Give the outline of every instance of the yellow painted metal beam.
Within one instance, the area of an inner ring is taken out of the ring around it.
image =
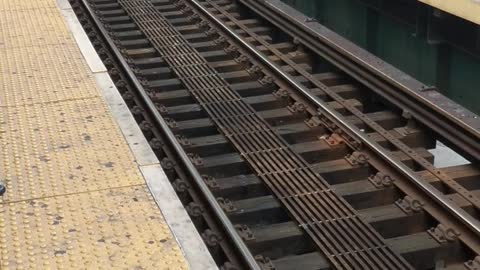
[[[480,25],[480,0],[419,0],[419,1],[429,5],[436,8],[452,14],[459,17],[477,24]]]

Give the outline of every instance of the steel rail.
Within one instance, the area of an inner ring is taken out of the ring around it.
[[[453,102],[444,97],[429,98],[426,90],[436,90],[423,84],[368,53],[324,27],[317,25],[314,32],[307,24],[315,21],[305,17],[300,20],[273,5],[280,1],[272,0],[239,0],[244,4],[287,33],[299,40],[302,44],[365,85],[384,98],[409,112],[413,117],[447,140],[457,150],[473,161],[480,159],[480,119],[474,114],[463,108],[459,113],[453,110],[448,111],[436,102],[453,106]]]
[[[253,46],[244,40],[242,38],[196,0],[187,0],[191,3],[200,11],[214,22],[230,36],[247,49],[251,53],[256,56],[259,60],[276,73],[284,80],[292,86],[319,108],[319,111],[330,118],[339,126],[350,133],[375,153],[377,154],[389,164],[395,168],[430,197],[450,212],[473,231],[476,235],[480,236],[480,222],[467,213],[466,211],[456,205],[452,204],[448,198],[429,183],[419,177],[407,166],[403,163],[399,161],[390,153],[377,143],[371,139],[363,132],[358,128],[348,123],[343,116],[333,109],[329,108],[327,104],[314,95],[304,86],[296,81],[292,76],[285,72],[276,64],[272,62],[262,53]]]
[[[250,269],[261,270],[255,259],[252,255],[235,228],[221,207],[198,171],[192,163],[189,157],[180,144],[166,122],[158,111],[145,90],[132,71],[106,30],[98,19],[86,0],[81,1],[110,49],[119,62],[121,67],[125,72],[128,78],[138,92],[147,109],[152,115],[154,120],[161,130],[170,145],[178,156],[180,160],[204,197],[207,203],[220,222],[224,230],[239,253],[245,264]]]

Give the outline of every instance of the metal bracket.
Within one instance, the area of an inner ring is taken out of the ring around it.
[[[308,127],[312,128],[320,126],[321,122],[319,118],[315,116],[311,117],[310,119],[306,120],[305,119],[305,123]]]
[[[111,79],[116,79],[120,78],[120,74],[119,70],[115,68],[112,68],[108,70],[109,75],[113,78]]]
[[[273,92],[273,95],[279,98],[287,98],[289,97],[289,93],[288,90],[287,90],[283,88],[279,88],[279,89]]]
[[[175,167],[175,163],[170,159],[166,157],[164,158],[163,158],[161,162],[160,162],[163,169],[166,170],[171,170]]]
[[[94,31],[89,31],[87,35],[90,39],[92,39],[96,37],[97,35],[98,34]],[[104,55],[100,55],[100,52],[99,51],[99,55],[102,56]]]
[[[423,209],[423,205],[424,205],[420,200],[411,198],[410,196],[406,196],[402,199],[400,199],[395,202],[396,205],[404,212],[409,215],[413,213],[414,212],[419,212]]]
[[[83,25],[83,27],[86,32],[88,31],[88,32],[93,30],[93,28],[92,24],[88,23],[87,23]],[[111,27],[109,26],[104,28],[108,31],[111,30]]]
[[[378,172],[378,173],[369,177],[368,179],[375,187],[380,188],[388,187],[392,186],[395,180],[395,179],[390,176],[390,175],[382,173],[383,172]]]
[[[150,85],[149,81],[144,77],[138,77],[138,80],[140,84],[144,87],[149,87]]]
[[[452,242],[457,240],[460,233],[456,232],[453,228],[448,228],[442,224],[440,224],[436,227],[432,228],[427,231],[435,240],[441,244],[448,242]]]
[[[128,50],[122,46],[118,47],[118,48],[123,57],[125,58],[129,57],[128,54]]]
[[[255,259],[262,270],[276,270],[276,268],[273,263],[269,257],[265,257],[261,255],[257,255],[256,257],[255,255]]]
[[[188,153],[188,155],[190,159],[195,166],[202,166],[204,165],[204,161],[203,160],[198,154],[194,153]]]
[[[147,131],[151,131],[153,127],[153,126],[150,122],[146,121],[142,121],[139,126],[141,130],[145,132]]]
[[[148,90],[150,89],[145,89],[146,92],[149,98],[154,99],[156,97],[156,93],[153,91]]]
[[[188,6],[184,6],[184,7],[180,9],[180,13],[181,12],[185,14],[188,14],[186,13],[191,14],[193,12],[192,8]]]
[[[274,80],[273,77],[267,75],[258,80],[258,82],[262,85],[272,85],[274,84]]]
[[[227,39],[225,37],[221,36],[219,37],[213,41],[214,43],[214,44],[218,45],[222,45],[227,43]]]
[[[121,41],[119,39],[115,38],[114,40],[113,38],[113,43],[119,48],[124,49],[124,46],[123,46]],[[125,56],[125,55],[124,53],[124,57],[127,57],[129,56]]]
[[[131,109],[132,114],[135,116],[140,116],[146,111],[140,107],[136,105]]]
[[[114,64],[114,61],[110,58],[108,58],[103,61],[104,64],[107,68],[108,69],[112,68]],[[101,42],[97,40],[91,43],[95,46],[101,46]],[[120,81],[124,81],[122,80],[117,80],[117,82]],[[116,82],[115,83],[116,85]]]
[[[217,198],[217,201],[221,207],[224,211],[224,212],[229,213],[236,211],[237,209],[230,200],[222,197],[218,197],[220,198]]]
[[[253,232],[250,229],[247,225],[242,225],[239,224],[235,225],[235,227],[238,232],[240,236],[245,242],[254,241],[255,239]]]
[[[224,48],[224,51],[228,54],[238,54],[239,50],[237,46],[233,45],[230,44],[228,47]]]
[[[325,126],[329,129],[333,131],[337,129],[338,127],[331,119],[323,114],[324,113],[319,112],[318,116],[321,122],[323,122]]]
[[[197,23],[197,27],[201,29],[205,29],[209,27],[209,23],[205,20],[201,20],[201,21]]]
[[[134,74],[139,77],[143,76],[143,73],[141,69],[136,66],[132,66],[134,65],[132,63],[131,69]]]
[[[134,99],[134,95],[130,92],[124,92],[126,93],[122,94],[122,98],[126,101],[132,101]]]
[[[366,166],[368,163],[369,158],[363,153],[361,152],[353,152],[353,153],[346,156],[345,158],[347,162],[354,166]]]
[[[157,104],[159,103],[155,104],[156,109],[162,114],[166,114],[168,113],[168,109],[165,105],[161,104]]]
[[[464,263],[464,267],[468,270],[480,270],[480,256],[476,256],[473,260],[470,260]]]
[[[214,177],[207,175],[202,175],[202,177],[207,185],[211,190],[219,189],[220,187],[218,183]]]
[[[242,68],[246,69],[250,66],[252,65],[252,64],[248,58],[248,57],[244,55],[240,55],[234,59],[234,61],[241,65]],[[257,76],[256,80],[257,79],[262,77],[258,76]]]
[[[101,58],[106,58],[108,55],[106,49],[102,48],[98,50],[97,53]]]
[[[98,49],[102,48],[102,42],[100,40],[96,39],[91,42],[95,49],[96,50],[100,50]],[[108,58],[103,61],[105,65],[107,68],[108,69],[113,67],[113,62],[111,58]]]
[[[124,88],[128,85],[127,84],[124,80],[119,80],[115,82],[115,86],[118,88]]]
[[[337,133],[333,133],[329,136],[324,138],[321,138],[330,146],[336,146],[341,145],[345,143],[344,139]]]
[[[262,74],[262,68],[260,66],[256,65],[251,65],[246,71],[250,74],[258,76],[261,76]]]
[[[291,112],[296,113],[305,113],[307,108],[306,108],[305,104],[304,104],[300,102],[296,102],[290,106],[287,107]]]
[[[210,247],[216,247],[222,240],[222,238],[218,234],[214,232],[210,229],[206,229],[201,235],[205,243]]]
[[[204,208],[200,205],[199,204],[194,202],[190,202],[186,207],[186,210],[191,217],[198,217],[202,216],[204,212]]]
[[[183,193],[187,191],[190,188],[189,183],[182,179],[177,178],[172,184],[177,193]]]
[[[150,146],[155,150],[159,150],[163,148],[165,144],[159,139],[157,138],[153,138],[150,142]]]
[[[218,36],[219,35],[217,30],[213,28],[211,28],[203,32],[209,37],[216,36]]]
[[[190,141],[186,136],[182,135],[177,135],[175,136],[178,142],[183,146],[187,146],[191,145],[191,142]]]
[[[169,127],[169,128],[173,129],[178,128],[178,124],[177,123],[174,119],[170,118],[164,118],[164,119],[166,123]]]
[[[86,15],[82,15],[78,17],[79,22],[83,25],[84,24],[86,23],[88,19],[87,19]],[[101,22],[105,20],[101,17],[98,17],[99,21],[101,21]]]

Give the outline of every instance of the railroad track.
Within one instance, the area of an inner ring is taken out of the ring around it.
[[[467,127],[458,118],[422,104],[422,99],[402,89],[403,97],[393,98],[395,83],[370,72],[342,64],[339,57],[309,45],[305,29],[281,26],[287,20],[262,1],[82,0],[71,0],[72,5],[154,150],[219,266],[228,269],[477,269],[480,247],[478,218],[479,196],[478,129]],[[471,163],[439,169],[434,166],[434,155],[427,150],[435,147],[439,138],[468,159]],[[386,83],[393,91],[381,91]]]

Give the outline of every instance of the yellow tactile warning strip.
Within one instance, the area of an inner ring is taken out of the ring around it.
[[[93,84],[93,79],[85,66],[82,62],[82,56],[78,53],[78,49],[72,46],[58,45],[51,45],[44,47],[37,46],[33,47],[28,47],[0,48],[0,57],[1,61],[0,70],[0,85],[1,89],[15,89],[15,91],[0,91],[1,107],[5,107],[22,105],[79,99],[99,96],[97,89],[91,87]],[[51,80],[56,77],[62,80]]]
[[[143,177],[125,140],[114,121],[74,40],[64,22],[54,0],[0,0],[0,180],[7,184],[7,192],[0,202],[0,269],[118,269],[186,269],[186,261],[145,184]]]
[[[37,0],[33,1],[19,0],[8,0],[10,1],[5,0],[0,2],[0,10],[2,11],[19,10],[31,9],[48,8],[54,8],[58,5],[54,2],[56,1],[48,0]]]
[[[58,13],[58,9],[54,6],[50,7],[43,7],[19,9],[7,9],[1,10],[2,16],[0,19],[0,48],[5,47],[9,48],[16,47],[28,47],[44,45],[59,45],[72,44],[71,40],[73,39],[69,32],[57,31],[59,27],[65,28],[62,17]],[[33,3],[37,3],[33,5],[40,5],[35,1],[24,1],[26,5]],[[0,7],[5,5],[8,1],[2,0]],[[55,2],[51,0],[44,3]],[[14,1],[18,3],[20,1]]]
[[[179,254],[175,243],[171,238],[170,232],[164,227],[162,217],[157,210],[155,204],[143,186],[136,186],[45,198],[0,205],[0,238],[0,247],[2,254],[2,269],[15,269],[28,268],[49,269],[54,268],[77,269],[181,269],[184,260]]]
[[[2,148],[2,160],[0,170],[6,179],[8,193],[4,196],[4,201],[15,201],[112,188],[143,184],[143,180],[140,176],[134,160],[100,98],[87,98],[71,101],[67,100],[32,105],[1,108],[0,125]]]

